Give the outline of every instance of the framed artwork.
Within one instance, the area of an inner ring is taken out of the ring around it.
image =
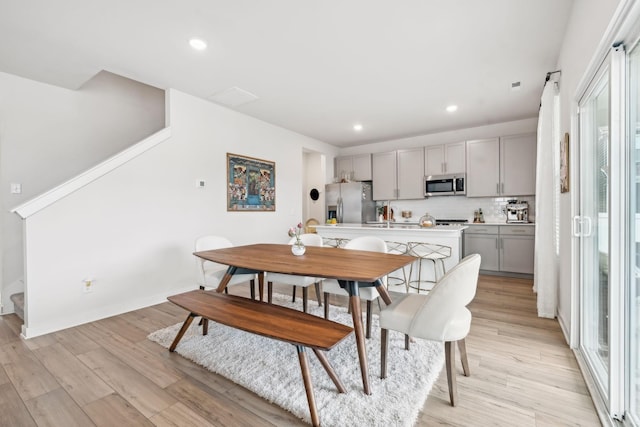
[[[227,153],[227,211],[275,211],[275,162],[229,153]]]
[[[569,133],[565,133],[564,137],[560,145],[560,189],[561,193],[569,192]]]

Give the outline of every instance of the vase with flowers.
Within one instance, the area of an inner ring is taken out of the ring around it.
[[[296,227],[291,227],[288,232],[289,236],[295,239],[291,245],[291,249],[293,254],[297,256],[303,255],[307,249],[300,238],[303,226],[302,223],[298,223]]]

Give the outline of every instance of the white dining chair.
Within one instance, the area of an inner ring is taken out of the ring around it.
[[[460,350],[463,370],[465,377],[470,375],[466,350],[465,339],[469,332],[472,316],[466,306],[473,300],[476,291],[481,258],[479,254],[471,254],[466,257],[442,277],[428,294],[403,294],[394,299],[392,303],[381,310],[379,318],[381,330],[381,378],[387,378],[388,330],[398,331],[405,334],[405,349],[409,350],[409,337],[444,342],[446,358],[446,367],[451,405],[456,406],[457,390],[455,371],[455,344],[457,343]]]
[[[217,288],[228,268],[228,266],[220,264],[196,257],[197,283],[201,289],[206,289]],[[233,247],[233,244],[226,238],[221,236],[211,235],[207,235],[197,239],[195,243],[195,252]],[[250,283],[250,294],[252,299],[255,299],[255,274],[234,274],[225,289],[225,293],[228,293],[227,287],[246,283]]]
[[[387,253],[387,246],[385,241],[377,237],[371,236],[362,236],[350,240],[345,244],[344,249],[349,250],[358,250]],[[372,300],[378,300],[379,294],[374,286],[359,287],[359,294],[361,299],[366,301],[366,338],[370,338],[371,330]],[[340,286],[337,280],[333,279],[325,279],[323,282],[324,304],[325,302],[324,316],[327,320],[329,317],[329,294],[349,296],[348,292]],[[386,288],[386,276],[383,280],[383,284]]]
[[[270,304],[272,300],[273,283],[285,284],[293,286],[293,291],[292,301],[295,302],[296,296],[296,287],[302,287],[303,293],[303,311],[306,313],[308,309],[308,287],[314,284],[319,307],[322,305],[321,298],[320,283],[322,279],[314,277],[291,275],[280,273],[272,273],[266,272],[267,290],[267,299]],[[300,239],[305,246],[323,246],[323,242],[322,237],[317,234],[308,233],[300,235]],[[295,237],[288,242],[290,246],[296,241]]]

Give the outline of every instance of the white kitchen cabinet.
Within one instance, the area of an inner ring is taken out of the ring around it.
[[[500,137],[500,172],[502,185],[501,188],[501,195],[506,196],[512,196],[535,195],[536,178],[537,139],[535,133],[529,134]]]
[[[466,145],[467,197],[497,197],[535,195],[536,141],[536,135],[534,133],[496,138],[467,141]]]
[[[337,157],[335,159],[335,174],[337,178],[341,179],[346,176],[350,177],[353,181],[368,181],[372,180],[372,157],[370,153],[363,154]]]
[[[373,153],[372,158],[373,200],[391,200],[420,199],[424,198],[423,182],[424,178],[424,159],[423,148],[406,149],[382,153]]]
[[[491,271],[500,271],[499,254],[499,226],[472,226],[464,231],[464,256],[475,253],[481,254],[481,262],[480,269]]]
[[[501,226],[493,225],[471,225],[464,233],[464,255],[479,253],[481,257],[481,270],[509,273],[533,274],[534,270],[535,242],[535,229],[533,225],[505,225]]]
[[[456,174],[462,174],[466,172],[465,142],[456,142],[447,144],[428,146],[425,147],[425,175]]]

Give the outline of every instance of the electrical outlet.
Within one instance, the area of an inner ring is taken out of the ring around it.
[[[83,282],[83,289],[84,293],[89,293],[93,291],[93,280],[91,279],[85,279],[81,282]]]

